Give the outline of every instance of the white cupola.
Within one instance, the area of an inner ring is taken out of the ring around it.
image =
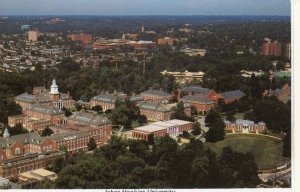
[[[10,138],[10,134],[7,128],[8,127],[6,127],[3,134],[3,138]]]
[[[59,94],[58,90],[58,86],[57,86],[55,78],[54,78],[52,82],[50,93],[51,94]]]

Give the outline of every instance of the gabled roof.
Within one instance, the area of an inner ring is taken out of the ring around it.
[[[181,90],[186,93],[190,92],[197,93],[207,94],[211,91],[212,91],[211,89],[200,87],[202,86],[189,86],[185,87]]]
[[[150,89],[146,91],[141,93],[141,95],[147,94],[152,95],[163,96],[167,97],[171,96],[171,95],[163,91],[159,90],[156,90]]]
[[[127,95],[126,94],[122,92],[118,92],[117,94],[111,93],[113,94],[101,94],[93,97],[92,100],[94,100],[106,102],[111,103],[115,103],[118,98],[123,99],[125,99]]]
[[[225,99],[231,99],[240,98],[246,95],[245,94],[245,93],[239,90],[234,90],[236,91],[229,91],[221,93],[219,94]]]
[[[48,137],[45,138],[47,138],[55,141],[58,142],[66,140],[70,140],[78,138],[87,137],[89,136],[89,133],[82,132],[78,131],[74,131],[72,132],[68,132],[56,134],[52,135]]]
[[[195,102],[209,104],[213,104],[214,102],[214,101],[206,97],[193,95],[191,96],[188,95],[183,97],[182,96],[182,100],[188,102]]]
[[[76,112],[72,115],[67,118],[68,120],[72,120],[78,122],[78,123],[82,123],[92,125],[102,125],[109,124],[112,122],[102,115],[90,112],[80,111],[81,112]]]
[[[60,114],[64,114],[64,111],[61,110],[52,106],[46,106],[38,104],[33,104],[33,105],[27,108],[27,110],[29,110],[41,113],[53,115]]]
[[[177,105],[177,103],[167,104],[162,103],[158,102],[144,101],[146,102],[142,102],[138,104],[139,108],[142,109],[157,111],[164,112],[174,111],[176,109]],[[185,108],[190,107],[190,104],[186,103],[184,103],[184,106]]]

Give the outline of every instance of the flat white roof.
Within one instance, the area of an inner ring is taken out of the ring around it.
[[[153,125],[157,125],[165,127],[169,127],[176,126],[176,124],[168,122],[169,121],[159,121],[151,124]]]
[[[166,122],[178,125],[184,125],[192,123],[193,122],[181,120],[175,119],[167,121]]]
[[[134,131],[138,131],[151,133],[153,132],[160,131],[166,129],[166,127],[158,125],[151,124],[149,125],[143,126],[135,128]]]

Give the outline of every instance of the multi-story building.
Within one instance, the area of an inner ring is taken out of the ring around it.
[[[119,99],[124,99],[128,96],[125,93],[121,92],[114,91],[114,92],[110,94],[109,92],[103,93],[93,97],[93,98],[90,99],[90,107],[93,107],[98,105],[102,107],[103,111],[110,110],[108,109],[113,109],[115,108],[115,104],[118,98]]]
[[[77,130],[77,131],[86,133],[91,137],[93,137],[98,147],[103,145],[103,144],[107,143],[111,136],[112,132],[112,122],[102,115],[95,112],[89,111],[79,111],[81,112],[76,112],[72,115],[66,118],[66,126],[68,129]]]
[[[102,107],[103,111],[104,111],[115,108],[115,104],[117,100],[117,99],[122,100],[128,99],[132,102],[135,103],[139,103],[143,101],[144,99],[142,95],[137,95],[134,93],[130,96],[126,96],[128,95],[122,92],[117,92],[116,90],[112,93],[106,92],[93,97],[93,98],[90,99],[90,107],[93,107],[98,105]]]
[[[49,91],[44,87],[34,87],[33,90],[33,94],[24,93],[15,97],[15,102],[21,106],[23,110],[33,105],[34,104],[39,104],[43,106],[53,106],[59,109],[66,108],[70,109],[71,108],[75,107],[75,102],[69,94],[61,93],[58,91],[58,87],[56,83],[56,82],[55,78],[52,82],[52,83],[50,91]]]
[[[220,93],[219,95],[216,91],[206,88],[204,88],[200,86],[187,86],[180,90],[178,90],[180,98],[186,95],[192,96],[198,96],[207,98],[216,102],[221,98]]]
[[[10,137],[10,134],[6,128],[2,137],[0,137],[0,146],[1,144],[0,153],[0,176],[2,177],[11,179],[12,178],[17,179],[18,175],[25,172],[34,170],[45,167],[55,159],[59,157],[63,157],[65,154],[57,149],[57,145],[49,138],[41,138],[38,134],[33,132],[14,136]]]
[[[279,42],[275,40],[276,41],[270,42],[271,41],[265,42],[263,43],[262,48],[262,54],[268,56],[281,56],[282,54],[281,42],[280,44]]]
[[[33,41],[34,42],[38,41],[39,33],[36,29],[35,31],[28,31],[27,36],[28,34],[28,41]]]
[[[163,38],[158,38],[157,40],[157,44],[160,45],[168,45],[173,46],[176,41],[177,40],[171,37],[165,37]]]
[[[184,131],[188,131],[192,130],[193,126],[193,122],[186,121],[174,119],[173,120],[167,121],[159,121],[148,125],[135,128],[132,132],[132,135],[134,139],[139,139],[148,140],[149,136],[149,135],[153,134],[154,137],[161,137],[167,135],[172,136],[170,137],[175,137],[177,136]]]
[[[150,89],[146,91],[141,93],[140,95],[143,96],[144,100],[147,101],[151,100],[156,101],[169,101],[172,97],[172,95],[167,93],[161,89],[159,90],[155,90],[151,88]]]
[[[183,97],[180,100],[184,102],[184,103],[188,103],[196,109],[198,113],[204,114],[206,113],[215,107],[215,102],[212,100],[208,98],[203,96],[191,95],[187,95]]]
[[[185,84],[187,83],[191,83],[191,82],[196,80],[197,81],[202,82],[203,78],[205,73],[200,71],[198,72],[190,72],[186,70],[187,71],[181,72],[173,72],[165,70],[161,72],[161,74],[166,75],[170,75],[174,77],[176,82],[179,83]]]
[[[148,120],[155,121],[163,121],[170,120],[172,114],[176,111],[177,107],[177,103],[167,104],[162,103],[160,102],[146,101],[138,104],[139,109],[141,114],[146,116]],[[184,110],[185,114],[189,117],[191,116],[191,105],[187,103],[184,103]]]
[[[291,89],[289,85],[287,84],[285,84],[281,89],[269,90],[265,90],[265,93],[264,91],[263,96],[273,96],[277,97],[277,99],[285,103],[287,103],[290,99],[291,101]]]
[[[225,121],[224,120],[225,126],[225,130],[230,131],[231,131],[234,133],[238,132],[247,133],[265,133],[267,129],[266,124],[263,122],[259,122],[256,124],[255,125],[254,121],[239,119],[238,118],[235,122]]]
[[[84,44],[89,44],[92,40],[92,35],[88,34],[85,34],[82,33],[78,34],[72,34],[68,37],[73,41],[79,41],[83,43]]]
[[[23,115],[19,115],[13,116],[8,117],[8,123],[10,127],[14,127],[18,124],[20,124],[29,131],[36,131],[41,132],[46,126],[53,125],[58,125],[63,124],[63,121],[65,116],[65,112],[61,110],[51,106],[43,106],[39,104],[34,104],[24,110],[23,111]]]
[[[220,93],[221,96],[225,103],[226,104],[231,103],[240,99],[245,96],[245,93],[239,90],[234,90],[236,91],[229,91]]]
[[[290,60],[291,60],[291,43],[286,43],[284,47],[284,56]]]

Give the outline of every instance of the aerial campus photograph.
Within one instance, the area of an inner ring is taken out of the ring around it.
[[[291,40],[291,2],[286,0],[138,0],[0,0],[0,189],[215,189],[262,188],[292,188],[291,156],[292,116],[291,97],[292,83]]]

